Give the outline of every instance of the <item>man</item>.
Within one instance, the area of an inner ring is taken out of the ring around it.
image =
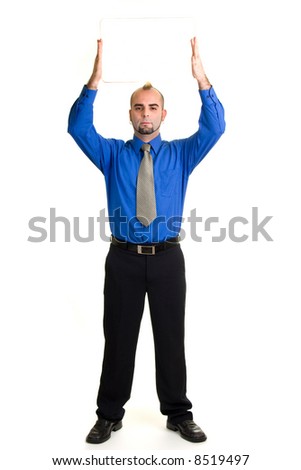
[[[192,74],[197,81],[202,102],[202,107],[198,131],[189,138],[168,142],[161,140],[160,127],[166,116],[163,95],[149,83],[138,89],[132,94],[129,115],[134,131],[134,138],[126,142],[114,139],[106,139],[97,133],[93,124],[93,104],[102,75],[102,59],[103,41],[98,39],[98,49],[91,77],[71,109],[68,131],[83,151],[105,176],[110,224],[112,234],[111,243],[106,262],[106,272],[104,294],[104,325],[105,345],[102,371],[97,400],[97,421],[85,440],[90,443],[103,443],[111,437],[111,432],[121,429],[125,403],[130,399],[137,342],[146,292],[148,296],[155,347],[156,381],[161,413],[167,417],[167,428],[179,432],[182,438],[192,442],[203,442],[207,436],[193,420],[192,405],[186,395],[186,370],[184,344],[185,295],[186,291],[184,258],[179,243],[179,234],[185,194],[189,175],[217,141],[225,129],[223,108],[205,74],[198,50],[197,41],[194,37],[191,41],[192,53]]]

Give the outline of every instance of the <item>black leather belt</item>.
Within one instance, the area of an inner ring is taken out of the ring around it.
[[[113,236],[111,236],[111,241],[112,245],[117,246],[122,249],[134,252],[138,254],[147,255],[154,255],[158,252],[177,246],[180,242],[180,237],[171,238],[165,241],[160,243],[156,243],[145,245],[141,245],[119,240]]]

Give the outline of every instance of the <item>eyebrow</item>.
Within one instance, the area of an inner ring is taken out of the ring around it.
[[[153,106],[158,107],[160,106],[156,103],[152,103],[147,105],[150,107],[155,107]],[[144,105],[139,103],[135,103],[133,106],[133,107],[137,107],[141,106],[143,107]]]

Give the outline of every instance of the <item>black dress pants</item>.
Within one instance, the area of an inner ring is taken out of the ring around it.
[[[186,419],[192,419],[192,413],[188,410],[193,406],[186,396],[186,370],[184,346],[184,324],[186,288],[184,259],[180,244],[159,252],[154,255],[139,254],[111,245],[105,263],[104,310],[104,325],[105,345],[102,371],[97,401],[97,416],[110,420],[121,420],[125,412],[123,406],[130,398],[134,369],[136,349],[146,293],[148,297],[155,348],[156,384],[162,414],[167,416],[175,424]]]

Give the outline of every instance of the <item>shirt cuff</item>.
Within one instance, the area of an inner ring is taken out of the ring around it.
[[[84,85],[79,98],[81,99],[79,100],[84,100],[85,102],[93,104],[94,101],[97,93],[97,90],[88,89],[86,85]]]
[[[199,90],[202,102],[205,105],[209,104],[214,104],[218,103],[218,99],[215,92],[213,87],[211,85],[211,88],[206,90]]]

